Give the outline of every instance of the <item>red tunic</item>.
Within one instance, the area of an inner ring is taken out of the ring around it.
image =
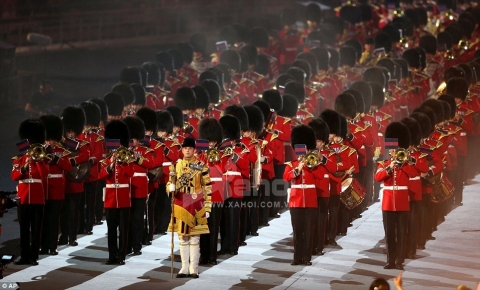
[[[290,191],[289,206],[291,208],[315,208],[318,206],[317,201],[317,191],[316,189],[317,179],[324,179],[328,180],[328,174],[325,168],[318,166],[310,169],[305,165],[300,173],[296,169],[300,161],[296,160],[292,162],[287,162],[283,176],[284,181],[291,183]]]
[[[159,180],[160,186],[166,185],[169,179],[169,172],[170,174],[169,166],[176,163],[179,158],[179,154],[181,150],[181,145],[176,141],[172,139],[169,138],[165,139],[159,139],[158,141],[165,145],[161,147],[164,152],[164,158],[162,163],[163,171],[162,177]],[[156,149],[159,150],[161,149]]]
[[[164,144],[152,138],[150,138],[149,144],[149,148],[153,150],[153,161],[152,168],[162,167],[162,165],[164,161]],[[158,181],[154,182],[149,182],[148,186],[149,190],[150,193],[154,191],[154,189],[159,187],[158,182]],[[162,170],[163,172],[163,167]]]
[[[130,188],[129,182],[134,173],[134,171],[131,165],[126,163],[120,164],[116,163],[116,164],[112,171],[107,170],[107,168],[111,163],[110,159],[105,159],[101,161],[101,167],[99,175],[99,179],[103,179],[106,180],[106,186],[104,196],[104,208],[120,208],[131,207],[131,203]]]
[[[248,152],[245,152],[245,148],[240,144],[239,144],[232,148],[234,150],[226,149],[220,151],[221,156],[224,167],[224,186],[225,198],[243,198],[243,191],[247,189],[247,185],[242,173],[250,170],[250,163],[248,157]]]
[[[88,142],[90,153],[90,159],[92,164],[89,177],[84,182],[93,182],[98,180],[99,166],[99,162],[103,159],[104,151],[104,137],[94,132],[86,132],[88,133],[83,133],[78,136],[78,139],[83,140]]]
[[[213,203],[224,202],[226,197],[224,196],[225,192],[223,189],[225,182],[224,178],[226,178],[223,174],[224,170],[224,166],[223,162],[226,162],[226,158],[222,159],[217,162],[210,162],[207,158],[206,151],[202,151],[196,158],[201,161],[208,166],[209,170],[210,179],[212,188],[211,201]]]
[[[45,204],[44,187],[42,181],[48,174],[48,168],[47,161],[41,161],[37,162],[30,160],[26,171],[22,173],[22,167],[26,164],[27,155],[19,155],[12,158],[13,166],[11,177],[13,181],[18,181],[17,194],[20,199],[20,204]]]
[[[148,194],[148,178],[147,174],[149,169],[152,169],[154,165],[153,156],[153,150],[144,146],[138,146],[133,148],[135,155],[138,159],[138,161],[132,162],[130,164],[131,168],[133,169],[134,173],[130,180],[131,198],[147,198]]]
[[[78,139],[75,140],[81,143],[79,143],[79,147],[77,150],[79,151],[78,155],[74,156],[75,157],[70,157],[70,163],[71,161],[73,166],[80,164],[84,162],[88,162],[90,157],[90,152],[89,143],[86,141]],[[66,181],[65,188],[65,192],[66,194],[73,193],[82,193],[84,190],[84,182],[75,182],[67,180]]]
[[[411,157],[415,158],[416,162],[413,166],[417,172],[417,175],[409,177],[409,182],[408,186],[409,188],[410,200],[418,201],[422,200],[423,191],[422,182],[420,176],[423,173],[427,173],[429,169],[427,159],[427,154],[423,153],[418,149],[414,149],[409,152]]]
[[[46,200],[64,200],[65,196],[65,172],[71,171],[72,167],[70,162],[69,157],[70,152],[65,149],[59,145],[52,147],[53,154],[56,156],[50,163],[48,175],[43,180],[44,185],[45,197]]]

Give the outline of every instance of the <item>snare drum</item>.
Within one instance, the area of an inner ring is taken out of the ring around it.
[[[454,192],[454,187],[450,180],[442,173],[440,180],[440,182],[433,186],[432,189],[433,189],[432,196],[432,202],[436,203],[440,203],[446,200],[452,196]]]
[[[342,182],[342,188],[341,190],[340,199],[347,209],[352,209],[356,207],[361,204],[361,203],[365,197],[366,189],[357,179],[349,177],[350,178],[345,178]]]

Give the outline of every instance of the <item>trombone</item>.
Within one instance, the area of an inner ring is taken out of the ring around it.
[[[397,150],[396,148],[392,155],[393,160],[400,164],[403,164],[407,162],[410,158],[410,154],[408,150],[402,148],[398,148]]]

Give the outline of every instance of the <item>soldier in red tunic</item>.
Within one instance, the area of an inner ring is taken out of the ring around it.
[[[195,129],[190,123],[190,119],[195,109],[196,98],[195,93],[192,88],[188,87],[180,87],[175,93],[174,102],[175,100],[175,105],[179,107],[182,111],[183,116],[183,120],[181,128],[179,134],[186,136],[184,137],[197,135],[197,133],[194,134],[193,132]]]
[[[14,263],[18,265],[38,265],[38,257],[39,253],[42,222],[44,214],[45,197],[42,179],[46,178],[48,174],[48,160],[36,160],[31,151],[12,158],[13,167],[11,174],[12,181],[18,181],[18,194],[20,201],[18,208],[18,214],[20,226],[20,238],[21,258]],[[27,139],[31,146],[42,146],[45,141],[45,128],[43,123],[37,119],[30,119],[22,122],[19,128],[19,136],[22,140]]]
[[[189,37],[189,42],[193,48],[193,61],[189,65],[199,73],[203,72],[211,66],[210,61],[206,60],[204,56],[207,56],[206,49],[207,51],[207,38],[205,34],[201,33],[196,33]]]
[[[191,88],[195,94],[195,109],[190,118],[189,117],[189,121],[190,127],[191,125],[193,129],[190,134],[196,139],[198,139],[198,126],[199,122],[203,119],[205,115],[208,110],[209,104],[209,96],[208,92],[203,86],[198,85]]]
[[[200,85],[206,89],[208,93],[208,97],[209,101],[208,108],[205,112],[206,115],[213,118],[218,119],[216,120],[220,119],[222,112],[217,106],[218,106],[220,95],[220,87],[217,81],[210,79],[208,79],[203,81]]]
[[[114,93],[113,92],[106,94],[103,98],[103,99],[107,106],[108,112],[108,116],[107,121],[116,120],[118,120],[122,118],[123,111],[124,107],[124,102],[122,97],[123,96],[118,93]]]
[[[102,160],[99,178],[106,180],[106,186],[104,194],[104,202],[108,233],[108,249],[109,255],[106,265],[124,265],[127,252],[131,201],[130,194],[130,179],[133,175],[134,171],[132,167],[126,159],[119,155],[120,151],[127,148],[129,144],[129,135],[127,126],[123,121],[115,120],[110,122],[106,125],[105,132],[105,139],[120,139],[120,147],[110,153],[107,158]],[[119,236],[116,235],[118,230]]]
[[[397,159],[396,153],[392,150],[390,153],[390,158],[384,161],[378,162],[378,169],[374,176],[376,180],[384,183],[382,204],[383,218],[387,244],[387,264],[383,267],[386,269],[394,269],[403,270],[403,265],[405,257],[405,248],[406,228],[408,220],[408,212],[410,211],[409,198],[409,178],[417,176],[418,173],[408,159],[403,163]],[[410,136],[408,128],[403,124],[399,122],[393,122],[387,128],[385,134],[386,138],[398,138],[398,147],[405,150],[410,146]]]

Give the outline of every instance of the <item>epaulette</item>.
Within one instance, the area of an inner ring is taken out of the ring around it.
[[[419,158],[424,158],[428,156],[429,155],[425,153],[421,153],[419,156]]]
[[[100,160],[100,162],[101,164],[106,166],[107,164],[107,159],[104,159]]]
[[[269,130],[270,136],[271,136],[269,140],[268,140],[269,142],[275,139],[276,138],[278,138],[278,134],[279,135],[277,130],[271,130],[270,132]]]
[[[378,161],[377,164],[381,165],[383,168],[385,165],[385,161]]]
[[[356,133],[361,132],[365,130],[366,129],[361,127],[361,126],[354,124],[356,127],[353,133]]]
[[[293,167],[292,162],[290,161],[286,162],[284,164],[289,166],[292,167]]]
[[[157,142],[154,148],[155,150],[163,146],[164,144],[165,146],[165,144],[161,142],[156,140],[154,141],[158,141]]]
[[[392,116],[388,114],[384,113],[383,112],[383,117],[382,121],[392,118]]]
[[[83,140],[82,140],[79,145],[79,147],[82,147],[89,144],[87,141]]]
[[[241,142],[237,145],[241,145],[239,146],[243,149],[241,153],[242,154],[247,153],[251,152],[250,151],[246,145],[242,142]]]
[[[19,156],[15,156],[10,159],[14,160],[18,160],[19,158]]]
[[[71,152],[65,149],[63,152],[61,157],[64,157],[70,154]]]
[[[103,141],[104,139],[104,137],[100,135],[97,134],[98,136],[95,142]]]
[[[259,143],[258,139],[251,139],[249,145],[254,144],[258,144]]]
[[[348,156],[350,156],[356,152],[356,150],[352,148],[351,148],[349,152]]]
[[[343,144],[342,147],[340,147],[338,152],[336,153],[340,153],[350,148],[349,146]]]
[[[284,122],[283,123],[284,125],[292,120],[290,119],[292,118],[284,117],[284,118]]]
[[[155,152],[154,151],[154,150],[150,148],[146,147],[145,146],[146,150],[145,153]],[[143,145],[142,147],[144,147]]]

